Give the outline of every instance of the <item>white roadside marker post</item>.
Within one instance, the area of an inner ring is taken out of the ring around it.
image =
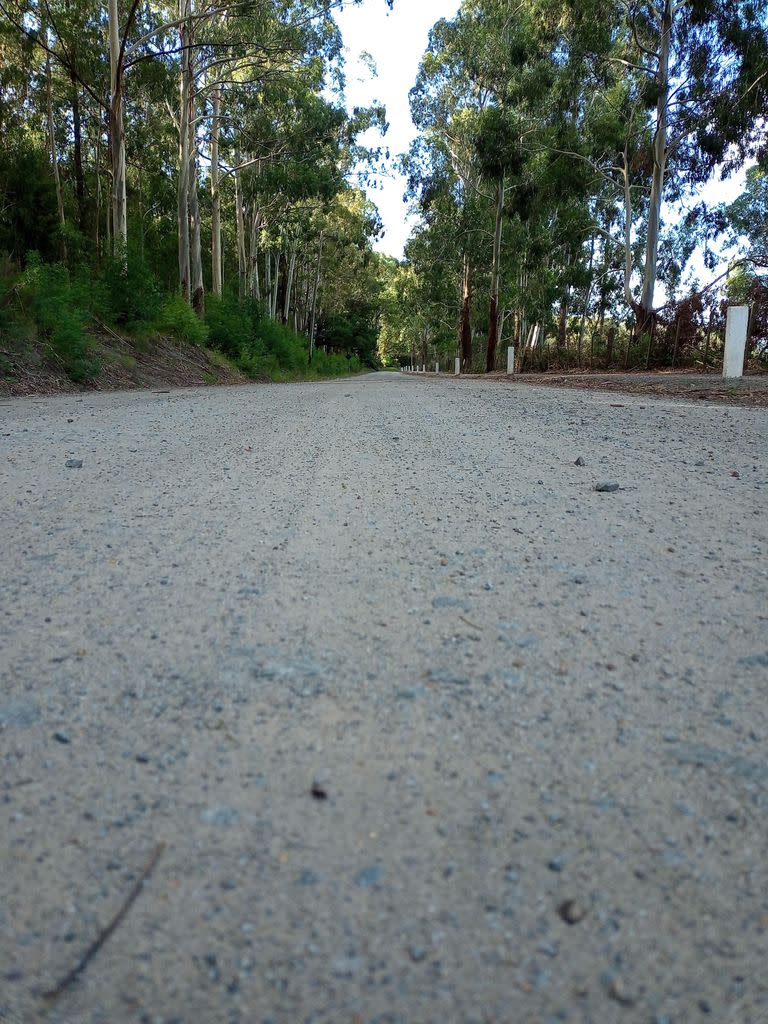
[[[422,372],[425,373],[426,373],[426,365],[424,364],[422,364]]]
[[[456,356],[455,363],[455,375],[460,375],[461,363],[460,358]]]
[[[514,375],[514,355],[515,353],[514,346],[509,346],[507,349],[507,375]]]
[[[439,374],[440,370],[439,369],[439,360],[435,365],[435,373],[438,374]]]
[[[742,377],[750,310],[748,305],[730,306],[727,311],[726,334],[723,367],[723,378],[737,378]]]

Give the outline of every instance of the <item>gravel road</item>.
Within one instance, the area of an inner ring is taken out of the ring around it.
[[[70,1024],[685,1024],[767,1024],[768,1008],[768,410],[577,391],[380,374],[329,383],[17,399],[0,403],[0,513],[2,517],[0,745],[0,1022]],[[165,850],[129,910],[69,986],[46,1000],[124,905],[160,842]]]

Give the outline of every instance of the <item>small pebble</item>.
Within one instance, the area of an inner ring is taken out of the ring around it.
[[[377,865],[372,865],[361,870],[355,877],[354,881],[356,886],[360,888],[368,888],[373,886],[380,882],[383,876],[383,870]]]
[[[567,899],[556,909],[560,917],[569,925],[574,925],[580,922],[587,915],[587,910],[583,907],[574,899]]]
[[[75,469],[79,469],[83,467],[83,460],[71,458],[66,460],[65,465],[66,468]]]
[[[217,806],[206,809],[201,813],[200,820],[205,824],[217,827],[227,827],[239,824],[240,820],[240,813],[237,809],[226,806]]]
[[[53,734],[53,738],[59,743],[65,745],[69,744],[71,742],[69,736],[65,733],[61,732],[57,732]]]
[[[611,983],[608,988],[608,993],[609,997],[624,1007],[630,1007],[634,1005],[635,1000],[627,991],[621,979],[616,977]]]
[[[319,883],[321,879],[319,875],[310,869],[305,869],[301,874],[298,880],[298,884],[305,887],[313,886]]]
[[[594,485],[594,491],[602,493],[612,493],[620,490],[620,486],[618,483],[610,482],[604,482]]]

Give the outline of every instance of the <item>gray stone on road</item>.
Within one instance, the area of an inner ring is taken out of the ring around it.
[[[383,374],[320,384],[35,397],[2,402],[0,632],[0,1020],[65,1024],[348,1024],[761,1023],[768,1019],[768,643],[768,410],[625,396],[618,408],[610,394]],[[68,973],[121,907],[160,842],[166,850],[127,914],[75,983],[51,1003],[41,996]],[[601,481],[621,482],[613,495],[594,491]],[[75,474],[64,463],[72,451],[84,464]],[[327,800],[312,795],[316,779],[327,783]]]

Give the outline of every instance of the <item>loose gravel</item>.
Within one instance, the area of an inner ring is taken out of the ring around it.
[[[689,1024],[764,1024],[768,1019],[768,410],[626,396],[618,408],[608,394],[382,374],[328,383],[18,399],[0,403],[0,513],[2,520],[0,728],[0,1022],[68,1024]],[[165,850],[117,928],[64,993],[45,1000],[115,917],[160,843]]]

